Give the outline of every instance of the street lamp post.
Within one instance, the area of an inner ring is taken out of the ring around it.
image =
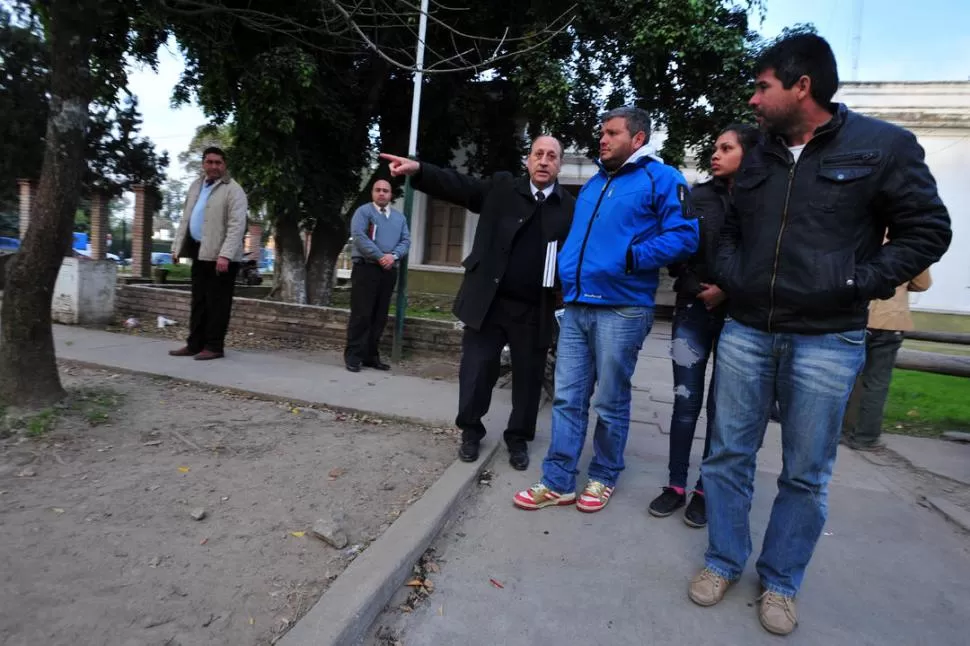
[[[418,40],[416,48],[416,56],[408,153],[409,158],[414,159],[417,155],[417,143],[422,84],[428,9],[428,0],[421,0]],[[397,288],[396,311],[392,350],[392,361],[396,363],[401,360],[404,323],[407,306],[407,281],[410,250],[408,254],[402,257],[399,264],[399,279]],[[405,185],[404,212],[408,228],[411,229],[414,193],[410,177],[406,177]]]

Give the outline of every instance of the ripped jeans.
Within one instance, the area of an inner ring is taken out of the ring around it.
[[[674,314],[671,353],[673,368],[675,399],[670,427],[669,486],[686,488],[690,457],[697,422],[704,399],[705,374],[708,360],[713,354],[716,360],[717,341],[724,323],[723,307],[709,312],[700,300],[689,301],[678,298]],[[704,458],[708,457],[715,413],[714,379],[712,374],[707,400],[707,425],[703,453]],[[695,489],[703,492],[702,482],[699,476]]]

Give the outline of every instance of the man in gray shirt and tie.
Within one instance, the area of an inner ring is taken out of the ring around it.
[[[372,203],[359,207],[353,215],[351,224],[353,268],[351,278],[351,310],[348,324],[345,357],[346,368],[352,372],[359,372],[362,365],[380,370],[389,370],[390,366],[380,360],[379,345],[387,320],[390,301],[396,280],[398,261],[409,252],[410,238],[405,216],[389,206],[391,199],[391,184],[385,180],[376,180],[372,189]]]

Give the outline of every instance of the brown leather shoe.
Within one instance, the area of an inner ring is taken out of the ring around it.
[[[190,356],[194,356],[198,354],[198,352],[192,351],[188,346],[184,346],[184,347],[174,350],[169,351],[168,355],[177,357]]]
[[[215,352],[205,349],[199,353],[195,356],[195,360],[199,361],[203,361],[217,359],[225,357],[223,352]]]

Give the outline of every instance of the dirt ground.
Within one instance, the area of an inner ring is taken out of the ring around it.
[[[268,402],[166,380],[64,366],[61,373],[71,396],[63,407],[36,414],[0,413],[0,643],[9,646],[32,644],[119,645],[272,644],[310,607],[338,574],[441,474],[454,457],[456,439],[452,431],[339,414],[323,409],[295,409],[284,402]],[[313,536],[311,528],[319,518],[336,520],[347,536],[347,545],[339,550]]]
[[[267,337],[254,333],[253,334],[230,331],[226,339],[227,350],[241,350],[270,351],[306,361],[316,361],[332,365],[344,365],[343,348],[328,344],[297,339]],[[394,373],[429,379],[436,379],[456,382],[458,378],[458,360],[442,356],[413,356],[404,358],[394,366]],[[131,329],[125,328],[120,319],[116,324],[108,327],[108,331],[171,339],[175,345],[184,344],[186,329],[182,324],[160,329],[156,327],[152,321],[143,321],[141,326]]]

